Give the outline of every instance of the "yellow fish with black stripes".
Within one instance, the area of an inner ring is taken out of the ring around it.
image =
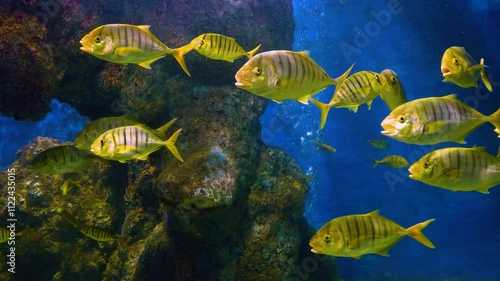
[[[119,238],[113,235],[108,231],[99,227],[95,226],[84,226],[80,228],[80,232],[86,236],[94,240],[101,242],[109,242],[117,240]]]
[[[168,47],[155,37],[149,30],[150,25],[112,24],[108,24],[97,27],[81,39],[80,44],[82,45],[81,50],[96,57],[109,62],[123,64],[137,64],[144,68],[151,69],[150,64],[168,55],[173,55],[185,72],[190,76],[190,74],[185,63],[184,58],[183,48],[172,49]]]
[[[444,52],[441,63],[441,71],[444,78],[443,82],[453,83],[463,88],[477,87],[477,80],[481,77],[483,83],[490,92],[493,90],[490,82],[485,73],[484,69],[485,67],[483,58],[482,57],[479,64],[473,59],[471,55],[467,53],[464,47],[454,46],[449,48]]]
[[[320,128],[323,128],[327,118],[329,110],[333,107],[338,108],[347,108],[353,112],[357,112],[359,106],[365,103],[368,105],[369,110],[373,101],[385,87],[386,83],[385,77],[375,72],[369,71],[360,71],[346,78],[341,77],[337,80],[338,84],[331,100],[327,105],[314,99],[310,99],[321,111],[321,115]]]
[[[153,131],[151,131],[148,127],[140,125],[135,125],[133,126],[128,126],[120,127],[106,131],[95,140],[91,147],[91,152],[100,157],[105,159],[117,161],[124,163],[131,160],[147,160],[148,155],[164,146],[166,146],[179,161],[184,162],[175,144],[178,137],[182,129],[177,130],[168,140],[164,140]]]
[[[372,146],[379,149],[388,149],[390,148],[390,144],[384,139],[375,139],[371,140],[368,140],[368,141],[370,144]]]
[[[389,155],[380,160],[374,160],[375,162],[373,169],[374,168],[381,164],[394,168],[402,168],[408,166],[409,163],[408,162],[404,157],[397,155]]]
[[[443,142],[455,142],[464,144],[466,136],[483,124],[487,122],[491,123],[496,127],[495,132],[500,133],[500,108],[490,116],[485,116],[474,109],[458,100],[454,94],[441,97],[433,97],[418,99],[405,103],[399,106],[394,110],[382,121],[381,125],[384,130],[380,132],[384,135],[405,143],[426,145],[427,144],[435,144]]]
[[[192,40],[189,44],[182,48],[184,53],[185,53],[193,49],[208,58],[215,60],[222,60],[232,62],[236,59],[245,56],[249,59],[257,52],[261,45],[259,45],[252,50],[247,52],[235,41],[235,39],[224,35],[213,33],[206,33],[198,36]]]
[[[410,178],[434,186],[454,191],[477,191],[485,194],[489,193],[488,189],[494,186],[500,184],[500,158],[494,156],[486,152],[484,147],[463,148],[461,147],[450,147],[433,151],[425,155],[409,167]]]
[[[30,164],[34,171],[47,174],[55,174],[60,175],[68,173],[75,173],[80,172],[84,169],[89,166],[91,162],[99,159],[87,151],[79,149],[72,145],[64,145],[47,149],[36,156]]]
[[[278,102],[282,102],[285,100],[295,100],[308,105],[309,98],[330,85],[337,85],[337,79],[332,78],[313,60],[309,57],[308,52],[296,52],[284,50],[276,50],[260,53],[254,56],[238,70],[235,76],[236,81],[235,86],[256,95]],[[340,77],[347,77],[351,68],[346,72]]]
[[[350,257],[358,259],[362,256],[368,254],[376,254],[389,257],[388,250],[404,237],[408,235],[429,248],[435,248],[434,244],[421,232],[428,225],[436,219],[430,219],[426,221],[405,229],[393,221],[380,215],[378,210],[365,214],[350,215],[336,218],[324,224],[312,238],[308,244],[312,247],[311,252],[318,254],[322,254],[341,257]]]
[[[384,101],[391,111],[395,109],[398,106],[408,101],[407,100],[404,88],[402,83],[397,75],[393,70],[389,69],[385,69],[379,74],[385,77],[386,83],[383,89],[380,93],[380,98]]]

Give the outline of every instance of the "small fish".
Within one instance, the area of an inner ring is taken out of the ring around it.
[[[41,173],[62,175],[62,174],[79,172],[86,168],[92,161],[97,159],[96,157],[87,151],[81,150],[72,145],[67,145],[65,146],[60,146],[47,149],[36,156],[31,163],[33,170]]]
[[[374,168],[379,164],[383,164],[390,167],[395,168],[402,168],[408,166],[409,163],[408,162],[404,157],[397,155],[389,155],[387,156],[381,160],[374,160],[375,162],[373,169]]]
[[[367,103],[369,110],[373,101],[380,93],[384,88],[387,83],[384,76],[371,71],[361,71],[356,73],[355,73],[345,79],[341,78],[337,79],[338,84],[331,101],[327,105],[314,99],[310,99],[321,111],[321,117],[320,128],[323,128],[327,118],[330,108],[347,108],[353,112],[357,112],[359,106],[365,103]]]
[[[485,194],[489,193],[488,189],[496,185],[500,184],[500,158],[493,156],[486,152],[484,147],[463,148],[457,147],[450,147],[436,150],[425,155],[409,168],[410,178],[434,186],[454,191],[477,191]]]
[[[399,78],[395,72],[389,69],[385,69],[379,74],[383,76],[387,82],[384,87],[380,94],[381,99],[384,101],[391,111],[395,109],[398,106],[406,102],[407,102],[405,91],[403,86]]]
[[[67,195],[68,192],[75,186],[81,187],[82,186],[78,183],[79,181],[76,182],[70,179],[68,179],[62,184],[60,188],[63,196]]]
[[[254,56],[238,70],[235,76],[236,81],[235,86],[251,93],[280,103],[286,100],[296,100],[304,104],[308,104],[309,98],[328,86],[337,84],[336,79],[331,78],[319,65],[310,58],[307,52],[297,52],[281,50],[260,53]],[[343,75],[347,76],[350,69]]]
[[[492,88],[491,84],[486,75],[484,69],[485,67],[483,58],[482,57],[479,64],[466,52],[464,47],[454,46],[449,48],[444,52],[441,63],[441,71],[444,77],[443,82],[453,83],[463,88],[477,87],[477,81],[480,76],[487,89],[491,92]]]
[[[405,103],[399,106],[394,110],[382,121],[381,126],[385,129],[381,133],[384,135],[405,143],[425,145],[423,144],[435,144],[443,142],[455,142],[464,144],[466,136],[486,122],[490,122],[496,127],[495,132],[500,133],[500,109],[489,116],[485,116],[474,109],[458,100],[454,94],[441,97],[434,97],[418,99]]]
[[[104,229],[94,226],[85,226],[80,229],[80,232],[84,234],[86,236],[94,240],[102,242],[108,242],[118,240],[118,238],[113,235],[108,231]]]
[[[105,132],[109,130],[124,126],[141,125],[147,127],[150,131],[154,130],[150,128],[136,120],[127,116],[119,116],[115,117],[111,117],[101,118],[93,121],[87,124],[83,130],[79,133],[75,139],[75,146],[80,149],[86,150],[90,150],[92,143],[101,135]],[[161,138],[165,138],[165,133],[176,120],[175,118],[156,130],[157,135],[161,137]]]
[[[116,128],[106,131],[95,140],[91,147],[91,151],[96,155],[105,159],[117,161],[124,163],[130,160],[147,160],[148,155],[164,146],[168,148],[177,159],[183,162],[183,160],[176,147],[175,143],[182,129],[177,130],[169,139],[165,141],[156,134],[145,127],[140,125],[135,125]]]
[[[96,198],[88,198],[86,199],[85,199],[80,202],[80,206],[85,209],[98,208],[106,207],[109,204],[104,200]]]
[[[216,60],[222,60],[232,62],[236,59],[246,55],[250,59],[257,52],[261,45],[258,46],[251,51],[247,52],[236,42],[234,38],[228,37],[220,34],[210,33],[206,33],[200,35],[195,38],[187,45],[182,48],[185,48],[184,52],[190,51],[192,49],[203,55],[208,58]]]
[[[390,148],[390,144],[384,139],[375,139],[373,140],[368,140],[369,143],[374,147],[380,149],[388,149]]]
[[[0,228],[0,243],[5,243],[3,242],[9,241],[7,240],[11,237],[10,236],[11,231],[9,229],[5,228],[1,227],[3,228]]]
[[[406,229],[389,219],[379,215],[378,209],[374,211],[366,214],[350,215],[336,218],[328,222],[320,228],[310,241],[311,251],[317,254],[323,254],[342,257],[352,257],[358,259],[362,256],[368,254],[376,254],[389,257],[388,250],[396,244],[399,240],[408,235],[429,248],[435,248],[434,244],[421,232],[425,227],[436,219],[431,219],[413,226]]]
[[[185,72],[190,75],[184,60],[184,55],[182,47],[177,49],[171,49],[156,38],[149,30],[149,25],[109,24],[96,28],[82,38],[80,44],[82,45],[81,50],[100,59],[114,63],[125,64],[137,64],[147,69],[151,69],[150,64],[168,55],[173,55]]]
[[[316,142],[316,145],[320,148],[329,152],[334,153],[336,152],[336,149],[331,146],[330,145],[318,142]]]

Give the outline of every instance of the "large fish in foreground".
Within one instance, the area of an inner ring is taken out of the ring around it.
[[[183,55],[182,48],[174,49],[169,48],[154,36],[149,30],[149,25],[109,24],[96,28],[82,38],[80,44],[82,45],[81,50],[103,60],[115,63],[124,64],[137,64],[144,68],[151,69],[150,64],[168,55],[173,55],[185,72],[190,76],[190,74],[185,63]]]
[[[350,215],[336,218],[324,224],[311,239],[309,244],[313,253],[344,257],[352,257],[357,259],[366,254],[376,254],[389,257],[388,250],[396,244],[399,240],[408,235],[429,248],[436,248],[433,244],[421,231],[429,224],[435,220],[431,219],[415,225],[406,229],[389,219],[379,215],[378,209],[366,214],[362,214]]]
[[[484,69],[484,60],[482,57],[479,64],[466,52],[464,47],[454,46],[449,48],[444,52],[441,63],[441,71],[444,77],[443,82],[448,82],[453,83],[463,88],[477,87],[477,81],[480,76],[487,89],[491,92],[492,88],[491,84],[486,75]]]
[[[110,160],[118,161],[122,163],[132,160],[147,160],[148,155],[164,146],[166,146],[179,161],[183,162],[183,160],[175,145],[175,143],[182,129],[177,130],[168,140],[164,140],[146,126],[137,125],[133,126],[128,126],[120,127],[106,131],[95,140],[91,147],[91,152],[102,158]]]
[[[278,102],[282,102],[285,100],[296,100],[307,105],[309,98],[330,85],[337,85],[337,79],[332,78],[315,62],[310,58],[307,52],[296,52],[284,50],[276,50],[260,53],[254,56],[238,70],[235,76],[236,81],[235,86],[256,95]],[[350,69],[342,76],[347,77]]]
[[[474,109],[458,100],[454,94],[441,97],[433,97],[414,100],[403,104],[399,106],[394,110],[382,121],[381,126],[385,129],[381,133],[384,135],[405,143],[425,145],[426,144],[435,144],[443,142],[450,142],[465,143],[465,137],[484,123],[489,122],[496,127],[495,132],[500,133],[500,109],[489,116],[485,116]]]
[[[184,51],[182,52],[186,53],[193,49],[208,58],[216,60],[222,60],[232,62],[236,59],[245,56],[249,59],[257,52],[261,45],[259,45],[252,50],[247,52],[236,42],[234,38],[228,37],[220,34],[210,33],[206,33],[200,35],[195,38],[187,45],[183,47]]]
[[[346,78],[342,77],[337,79],[337,87],[331,100],[327,105],[312,98],[309,99],[321,110],[321,115],[320,128],[323,129],[330,108],[347,108],[353,112],[357,112],[359,106],[366,103],[370,110],[373,101],[380,93],[384,89],[386,82],[384,77],[377,73],[370,71],[359,71]],[[352,69],[352,65],[348,71],[348,72]]]
[[[491,155],[485,151],[484,147],[463,148],[457,147],[450,147],[436,150],[425,155],[409,168],[410,178],[434,186],[454,191],[477,191],[488,195],[488,189],[496,185],[500,184],[500,158]]]

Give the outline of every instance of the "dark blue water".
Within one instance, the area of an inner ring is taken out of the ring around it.
[[[313,105],[307,106],[294,102],[271,104],[261,122],[266,143],[282,147],[297,160],[304,172],[316,174],[307,203],[306,215],[309,222],[317,229],[332,218],[344,215],[369,212],[378,208],[381,214],[407,227],[430,218],[437,219],[423,231],[438,247],[433,250],[423,246],[411,238],[405,238],[389,251],[390,257],[370,255],[360,259],[338,258],[338,266],[344,280],[417,280],[445,280],[500,280],[500,269],[497,262],[500,258],[499,214],[500,210],[500,188],[492,188],[488,196],[475,192],[454,192],[429,186],[409,179],[407,169],[398,170],[380,166],[373,170],[373,159],[380,159],[389,154],[401,154],[411,163],[432,150],[450,146],[486,146],[489,152],[496,155],[500,142],[489,123],[466,137],[467,145],[448,143],[432,146],[409,145],[388,139],[392,147],[389,151],[381,151],[371,147],[366,140],[382,137],[380,123],[389,111],[381,99],[376,98],[370,111],[363,104],[356,114],[344,109],[332,109],[324,130],[318,133],[319,111]],[[386,68],[394,70],[404,84],[408,100],[456,93],[460,99],[484,114],[492,114],[500,106],[500,58],[497,51],[500,46],[498,38],[500,7],[499,1],[432,1],[361,1],[304,1],[295,1],[296,33],[294,51],[310,50],[310,55],[333,77],[341,75],[352,63],[356,63],[353,72],[368,70],[379,72]],[[441,82],[440,62],[444,50],[453,45],[463,46],[477,60],[484,56],[490,79],[497,91],[490,93],[483,88],[462,89],[455,85]],[[336,148],[336,155],[318,149],[314,144],[318,138]],[[329,102],[334,88],[328,88],[316,97]]]
[[[344,215],[369,212],[379,208],[381,214],[407,227],[430,218],[437,219],[423,231],[438,248],[429,249],[410,238],[405,238],[390,250],[390,257],[367,255],[358,260],[340,257],[337,261],[343,280],[424,280],[500,280],[500,269],[497,262],[500,258],[500,187],[492,188],[489,195],[472,192],[454,192],[425,185],[409,179],[406,169],[397,170],[381,166],[373,169],[373,159],[380,159],[389,154],[401,154],[412,163],[428,152],[441,147],[483,145],[490,153],[496,154],[500,142],[491,125],[486,124],[466,138],[467,145],[446,143],[435,146],[421,146],[404,144],[387,138],[392,147],[389,151],[381,151],[371,147],[366,140],[382,138],[380,122],[390,112],[378,97],[369,112],[365,104],[355,114],[345,109],[332,109],[324,130],[319,131],[319,111],[316,107],[295,102],[271,103],[261,120],[265,144],[281,147],[296,159],[305,173],[312,175],[311,190],[306,205],[306,216],[310,224],[317,229],[332,218]],[[442,96],[455,92],[460,99],[485,114],[493,113],[500,106],[500,62],[498,37],[500,13],[500,1],[432,1],[371,1],[344,1],[296,0],[294,10],[296,18],[295,51],[309,50],[311,55],[333,78],[341,75],[352,63],[356,63],[353,72],[368,70],[379,72],[386,68],[394,69],[403,83],[409,100],[431,96]],[[67,106],[54,101],[52,113],[39,123],[18,122],[8,118],[0,117],[0,128],[3,138],[0,144],[0,167],[4,168],[15,160],[15,151],[36,136],[48,136],[70,142],[84,125],[85,121]],[[441,82],[440,61],[445,49],[453,45],[464,46],[476,60],[484,56],[493,86],[497,90],[490,94],[483,88],[462,89],[454,85]],[[336,148],[338,153],[332,154],[318,149],[315,143],[318,139]],[[328,88],[317,96],[321,101],[329,101],[334,88]]]

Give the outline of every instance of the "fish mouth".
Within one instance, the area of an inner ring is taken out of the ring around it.
[[[443,77],[447,77],[448,76],[453,75],[453,74],[449,68],[445,66],[443,66],[442,65],[441,70]]]
[[[318,254],[319,252],[313,248],[311,250],[312,253]]]
[[[381,134],[387,136],[391,136],[395,134],[391,132],[386,130],[382,130],[384,131],[381,131]]]

